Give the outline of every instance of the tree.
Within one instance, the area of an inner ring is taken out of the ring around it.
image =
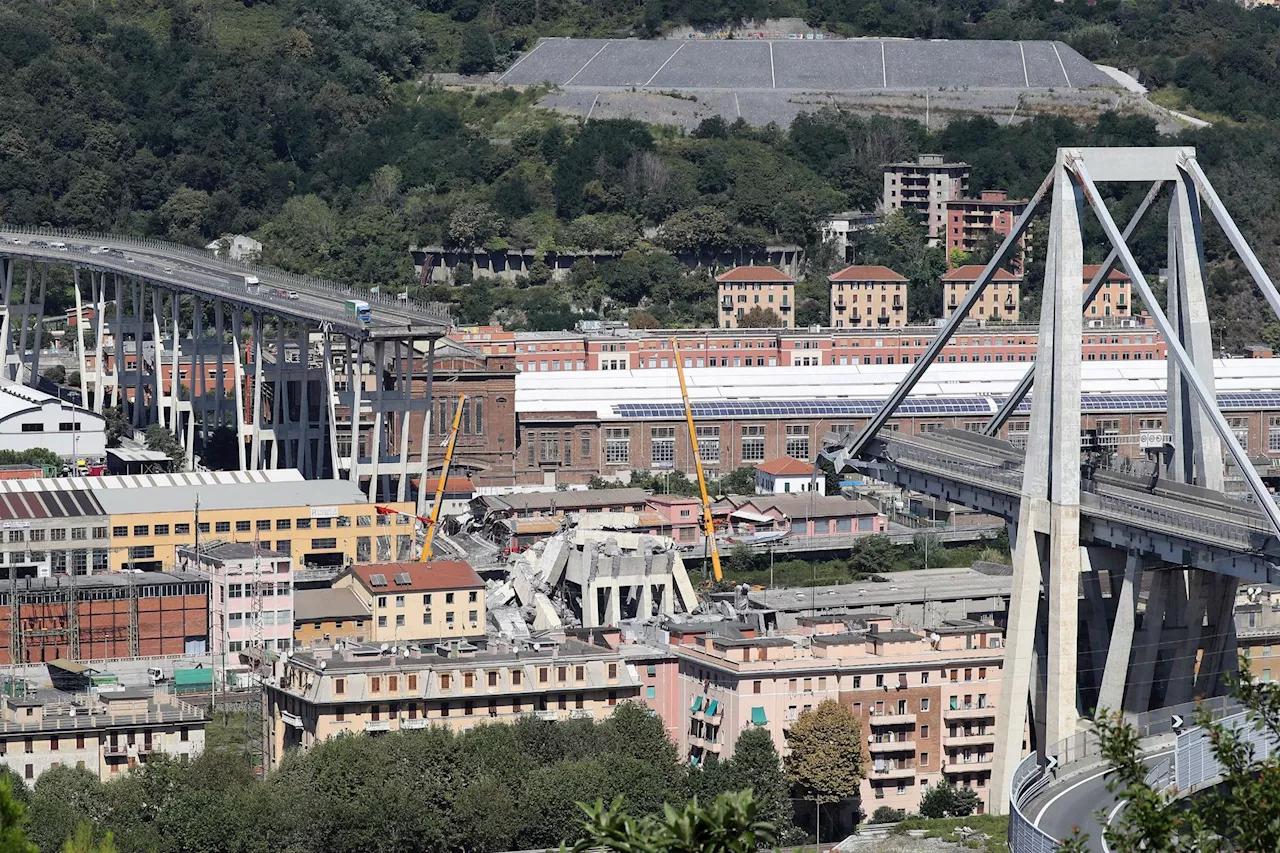
[[[948,780],[944,780],[929,788],[921,798],[919,809],[920,816],[927,818],[964,817],[975,812],[980,802],[978,794],[969,787],[958,787]]]
[[[855,574],[872,574],[893,569],[894,555],[894,548],[887,536],[877,534],[857,538],[852,549],[849,561],[850,571]]]
[[[726,495],[755,495],[756,472],[754,468],[749,466],[742,466],[727,474],[718,481],[717,488],[720,493]]]
[[[105,435],[108,449],[119,447],[123,436],[129,431],[129,426],[120,407],[104,407]]]
[[[147,427],[144,436],[146,445],[149,450],[166,454],[170,459],[169,471],[174,472],[183,470],[185,463],[185,451],[182,445],[172,433],[162,424],[153,424]]]
[[[1220,853],[1237,850],[1280,850],[1280,826],[1275,819],[1275,803],[1280,802],[1280,754],[1258,759],[1252,746],[1241,737],[1243,732],[1224,725],[1203,708],[1197,713],[1196,723],[1207,731],[1212,754],[1223,767],[1223,783],[1172,804],[1164,793],[1146,780],[1151,768],[1139,757],[1140,735],[1119,713],[1100,713],[1095,720],[1102,754],[1112,770],[1106,788],[1128,804],[1114,821],[1103,820],[1106,843],[1113,853],[1138,853],[1142,851],[1166,851],[1172,853]],[[1241,655],[1239,674],[1233,677],[1231,696],[1245,708],[1252,724],[1268,732],[1273,739],[1280,736],[1280,683],[1259,681],[1250,669],[1247,655]],[[1081,853],[1089,848],[1078,835],[1065,841],[1062,850]]]
[[[487,203],[468,201],[459,205],[454,211],[449,220],[447,237],[450,244],[464,248],[473,248],[481,244],[499,232],[505,226],[503,221]]]
[[[791,785],[784,771],[771,733],[766,728],[752,727],[742,731],[736,742],[733,756],[729,761],[731,782],[737,789],[749,789],[759,808],[760,818],[774,826],[780,845],[798,843],[791,798]]]
[[[0,450],[0,465],[34,465],[50,467],[56,469],[62,465],[62,459],[52,451],[46,448],[34,448],[23,451]]]
[[[25,809],[15,796],[12,780],[8,774],[0,778],[0,853],[38,853],[37,848],[27,839],[24,826],[24,817]]]
[[[240,459],[237,444],[239,439],[234,429],[226,426],[219,426],[210,435],[208,444],[204,449],[201,460],[204,466],[213,470],[228,471],[239,469]]]
[[[484,26],[477,22],[473,22],[464,29],[459,55],[458,71],[465,75],[479,74],[494,70],[497,66],[493,38]]]
[[[802,712],[785,735],[790,751],[786,759],[787,773],[805,798],[813,801],[817,809],[817,824],[820,845],[822,804],[839,802],[857,795],[860,783],[864,776],[864,751],[859,720],[848,707],[828,698],[812,710]]]
[[[894,823],[904,820],[906,815],[905,810],[897,809],[887,806],[880,806],[871,815],[869,822],[874,824],[887,823]]]
[[[109,830],[100,841],[95,842],[92,824],[86,821],[78,824],[74,832],[67,839],[61,849],[61,853],[118,853],[113,834]]]
[[[775,829],[761,817],[759,808],[749,791],[723,793],[704,808],[695,797],[682,810],[666,804],[661,817],[647,816],[635,820],[623,811],[623,799],[619,795],[607,806],[600,800],[593,806],[582,806],[588,818],[583,822],[584,835],[572,848],[573,853],[583,853],[600,848],[625,853],[755,853],[758,848],[772,847],[778,838]]]
[[[782,319],[775,310],[761,306],[754,306],[738,320],[738,327],[743,328],[781,328],[784,324]]]
[[[67,372],[64,366],[57,364],[43,371],[41,375],[46,379],[58,385],[62,385],[66,383],[67,377]]]

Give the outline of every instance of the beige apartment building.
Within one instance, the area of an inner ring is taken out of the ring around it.
[[[1095,298],[1085,306],[1085,315],[1087,319],[1103,319],[1111,317],[1128,317],[1132,315],[1131,290],[1131,280],[1125,273],[1117,269],[1113,269],[1103,282]],[[1090,282],[1100,269],[1100,265],[1083,265],[1083,285],[1086,291]]]
[[[581,636],[520,641],[482,648],[461,639],[424,650],[417,646],[381,648],[381,644],[343,644],[339,647],[298,652],[276,663],[273,675],[266,681],[270,762],[274,767],[290,748],[306,748],[340,733],[390,732],[446,725],[462,731],[482,722],[513,721],[530,713],[544,719],[604,719],[620,701],[645,701],[642,671],[616,646],[617,632],[581,632]]]
[[[983,321],[1017,322],[1019,318],[1021,277],[999,268],[967,314],[967,319]],[[982,273],[984,265],[963,265],[949,271],[942,276],[943,294],[943,317],[948,319],[963,302]]]
[[[78,767],[89,771],[104,781],[147,761],[156,754],[167,754],[185,761],[203,751],[207,714],[170,696],[152,693],[150,689],[95,693],[43,690],[3,698],[0,725],[0,761],[30,785],[44,772],[58,766]]]
[[[485,584],[468,563],[457,561],[434,561],[429,563],[408,562],[353,566],[333,583],[334,591],[349,590],[369,611],[368,641],[376,643],[396,643],[408,640],[445,640],[483,637],[485,633]]]
[[[947,163],[939,154],[919,154],[916,162],[888,164],[884,168],[883,207],[886,212],[908,209],[919,212],[927,225],[930,245],[937,245],[945,238],[947,219],[947,202],[964,196],[969,175],[969,165],[963,162]]]
[[[713,755],[728,759],[741,732],[752,725],[769,729],[780,751],[786,751],[786,732],[801,713],[830,698],[850,707],[861,719],[869,761],[861,793],[864,810],[884,805],[914,811],[924,790],[946,779],[977,791],[986,807],[995,740],[995,698],[999,692],[1003,654],[999,627],[961,618],[931,629],[902,630],[887,616],[864,616],[849,624],[850,617],[804,618],[792,633],[776,636],[718,637],[702,633],[671,637],[679,662],[681,754],[695,765]]]
[[[739,266],[717,277],[719,329],[739,329],[745,315],[757,308],[775,313],[781,322],[779,328],[790,329],[795,327],[794,279],[774,267],[764,266]]]
[[[906,325],[908,313],[908,280],[897,272],[881,265],[852,265],[830,276],[830,323],[833,328],[900,328]]]

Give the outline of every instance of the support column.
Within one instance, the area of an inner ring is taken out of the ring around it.
[[[402,502],[406,500],[409,476],[409,444],[412,374],[412,367],[414,351],[413,340],[405,342],[396,344],[396,378],[403,392],[403,409],[400,420],[399,433],[400,442],[399,446],[400,466],[396,500]]]
[[[1013,581],[1000,704],[997,708],[997,746],[992,781],[992,812],[1007,813],[1011,774],[1019,762],[1032,679],[1042,576],[1047,622],[1044,651],[1045,696],[1036,716],[1044,716],[1044,735],[1035,739],[1041,750],[1076,732],[1078,722],[1077,701],[1078,589],[1081,565],[1079,536],[1080,444],[1080,383],[1083,270],[1081,234],[1082,196],[1067,171],[1064,151],[1059,151],[1053,177],[1051,222],[1048,242],[1030,428],[1013,563]]]
[[[430,468],[430,452],[432,445],[432,419],[434,410],[433,386],[436,339],[431,339],[428,343],[428,348],[425,360],[426,374],[425,401],[420,450],[421,471],[417,497],[417,516],[425,516],[429,510],[426,504],[426,485]]]
[[[253,388],[253,405],[251,417],[251,468],[256,471],[262,467],[261,440],[263,377],[262,351],[263,319],[262,314],[254,312],[252,318],[254,387]]]
[[[276,317],[275,385],[272,402],[272,442],[270,468],[279,469],[282,458],[288,465],[288,443],[290,436],[290,430],[287,423],[289,403],[285,379],[285,336],[282,318]]]
[[[34,331],[34,343],[31,376],[31,384],[34,388],[38,383],[41,348],[42,348],[43,318],[45,313],[45,304],[47,281],[47,266],[42,266],[39,283],[38,309]]]
[[[97,414],[103,414],[105,395],[104,385],[105,367],[103,363],[104,353],[105,306],[106,273],[92,275],[94,313],[92,329],[94,336],[94,394],[93,411]]]
[[[225,371],[224,348],[225,329],[223,303],[219,300],[214,302],[214,315],[215,335],[217,343],[216,369],[216,390],[214,402],[214,418],[216,427],[221,428],[224,424]],[[238,357],[239,339],[237,334],[233,341],[236,369],[235,374],[237,383],[239,379],[239,361]],[[241,454],[241,469],[243,469],[243,454]],[[236,432],[238,437],[240,432],[238,428]]]
[[[32,291],[34,287],[34,267],[28,263],[26,273],[26,280],[23,295],[21,325],[19,331],[19,343],[17,351],[16,370],[11,378],[19,384],[25,384],[22,375],[27,360],[27,341],[30,311],[30,302]],[[42,273],[44,268],[42,264]]]
[[[152,322],[153,336],[153,355],[151,371],[151,408],[153,423],[164,425],[161,400],[164,393],[163,380],[163,352],[162,335],[160,326],[161,306],[161,291],[153,285],[151,289]]]
[[[1141,635],[1137,640],[1133,655],[1133,664],[1129,671],[1124,710],[1128,713],[1141,713],[1149,710],[1151,690],[1154,680],[1165,615],[1177,571],[1162,570],[1150,573],[1151,581],[1143,618]]]
[[[1181,625],[1183,633],[1180,641],[1171,648],[1171,667],[1163,704],[1167,706],[1185,703],[1192,699],[1196,680],[1195,676],[1198,652],[1201,646],[1207,597],[1214,586],[1208,572],[1195,569],[1188,569],[1180,572],[1181,577],[1174,582],[1185,585],[1186,593]]]
[[[80,283],[80,271],[79,267],[73,267],[73,287],[76,322],[74,329],[75,340],[74,344],[78,367],[79,382],[78,387],[81,397],[81,407],[87,407],[90,401],[87,392],[87,366],[83,341],[84,317]]]
[[[1206,573],[1206,609],[1208,621],[1202,645],[1203,651],[1193,693],[1193,698],[1205,698],[1219,695],[1227,675],[1235,673],[1238,668],[1238,658],[1234,609],[1239,583],[1237,578],[1225,575]]]
[[[245,442],[247,435],[245,416],[244,386],[246,375],[241,355],[243,343],[242,312],[233,308],[232,319],[234,384],[234,401],[235,407],[234,420],[239,466],[240,471],[247,470]],[[221,303],[219,303],[217,322],[221,327]],[[222,379],[222,362],[220,357],[219,362],[219,378]]]
[[[310,378],[309,361],[309,351],[310,329],[306,323],[299,325],[298,343],[301,375],[299,382],[299,416],[300,432],[298,438],[297,454],[294,461],[306,478],[318,478],[319,474],[313,470],[311,441],[312,425],[309,406],[309,382]]]
[[[323,338],[323,353],[325,377],[325,404],[321,412],[327,426],[328,456],[330,467],[330,477],[335,480],[340,478],[339,456],[337,442],[336,391],[334,373],[330,330],[325,326],[322,330]]]
[[[135,358],[133,375],[134,392],[132,408],[133,422],[135,427],[143,426],[143,362],[143,285],[141,281],[135,278],[132,283],[132,291],[134,340]]]
[[[351,359],[353,342],[351,336],[345,336],[347,351],[347,360],[348,376],[355,369],[349,384],[352,401],[350,415],[351,428],[350,433],[351,440],[349,466],[349,478],[360,488],[359,446],[361,419],[361,397],[363,386],[364,355],[363,344],[358,344],[355,359]],[[371,478],[370,493],[375,488]]]
[[[1098,710],[1118,711],[1123,708],[1125,682],[1129,667],[1135,627],[1138,590],[1142,575],[1141,557],[1131,553],[1126,558],[1123,576],[1116,595],[1115,613],[1109,646],[1098,699]]]
[[[193,295],[193,348],[190,375],[190,397],[192,404],[192,419],[199,413],[199,430],[203,457],[207,455],[209,440],[209,410],[207,394],[209,386],[207,375],[205,355],[206,337],[203,320],[204,306],[199,295]],[[192,423],[189,430],[188,453],[188,468],[194,467],[194,439],[196,432],[196,424]]]
[[[175,291],[170,294],[171,324],[169,411],[170,430],[181,440],[182,436],[179,415],[179,401],[181,396],[179,363],[180,315],[180,295]]]
[[[12,287],[15,261],[11,259],[0,259],[0,285],[3,291],[2,295],[4,308],[0,322],[0,336],[3,340],[3,362],[0,367],[4,372],[5,379],[10,377],[9,370],[10,358],[13,347],[11,323],[11,305]]]
[[[1204,283],[1201,223],[1199,201],[1194,185],[1186,172],[1179,170],[1179,179],[1173,182],[1168,222],[1168,302],[1169,320],[1203,383],[1212,395],[1215,388],[1212,342]],[[1174,449],[1168,475],[1177,482],[1192,483],[1218,491],[1225,489],[1222,447],[1209,415],[1197,402],[1177,363],[1172,358],[1168,362],[1168,422]]]
[[[369,491],[369,501],[377,501],[380,493],[384,494],[388,491],[386,477],[382,473],[382,463],[384,439],[384,399],[385,341],[378,340],[374,345],[374,360],[373,375],[375,383],[374,398],[374,424],[371,445],[371,456],[373,463]]]

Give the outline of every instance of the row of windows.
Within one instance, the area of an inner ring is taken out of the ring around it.
[[[7,541],[11,543],[28,541],[36,542],[49,541],[65,541],[69,539],[73,541],[82,541],[88,539],[91,531],[93,539],[107,539],[107,526],[99,527],[49,528],[11,529],[7,531]]]
[[[582,664],[539,667],[536,674],[536,682],[539,686],[552,684],[553,669],[556,684],[568,684],[571,672],[574,682],[580,683],[586,680],[586,666]],[[444,672],[439,674],[439,685],[441,690],[452,690],[456,685],[464,689],[474,689],[480,680],[478,671]],[[491,688],[499,687],[502,672],[507,672],[509,685],[513,687],[523,686],[524,671],[520,669],[500,670],[490,669],[484,671],[484,683]],[[382,693],[384,683],[389,693],[398,693],[402,682],[399,675],[392,674],[385,676],[369,676],[370,693],[377,694]],[[408,692],[418,691],[419,676],[413,673],[405,674],[404,683]],[[619,673],[618,662],[610,662],[605,665],[607,680],[617,680]],[[334,694],[340,696],[346,693],[346,677],[334,678]]]
[[[571,696],[565,694],[559,694],[551,699],[545,696],[531,698],[529,709],[550,710],[553,701],[557,710],[568,710],[571,702],[574,710],[582,710],[584,706],[584,696],[580,693]],[[419,713],[425,719],[428,710],[424,702],[420,709],[418,702],[408,702],[406,708],[408,720],[419,719]],[[509,700],[512,713],[523,713],[525,709],[524,698],[516,696]],[[463,716],[471,716],[476,713],[477,707],[473,699],[462,702],[461,711]],[[381,705],[375,704],[369,707],[370,720],[374,722],[381,721],[384,712]],[[334,722],[346,722],[346,706],[334,706]],[[487,714],[495,717],[499,711],[499,702],[496,698],[487,700]],[[440,717],[450,717],[453,709],[449,702],[442,702],[437,705]],[[394,719],[400,712],[399,703],[391,703],[386,706],[385,714]],[[606,695],[606,704],[613,707],[617,704],[617,691],[609,690]]]
[[[352,516],[317,518],[240,520],[234,522],[235,532],[265,532],[273,529],[277,531],[323,529],[352,527]],[[168,524],[144,525],[116,525],[111,528],[112,536],[118,538],[152,536],[160,537],[172,535],[186,536],[191,534],[191,523],[177,523],[172,526]],[[392,524],[392,516],[383,515],[371,516],[355,516],[355,527],[388,526]],[[197,529],[201,533],[231,533],[233,521],[218,521],[213,523],[200,522]],[[407,515],[397,515],[394,524],[405,525],[412,523],[412,517]],[[95,528],[95,537],[100,530],[103,538],[106,534],[106,528]]]

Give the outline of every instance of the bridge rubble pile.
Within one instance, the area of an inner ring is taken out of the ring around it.
[[[641,619],[694,613],[700,604],[674,540],[665,536],[631,532],[640,522],[635,513],[607,512],[568,516],[557,533],[512,557],[506,578],[490,586],[487,596],[495,623],[512,632],[557,630],[567,627],[598,627],[616,625],[623,619]]]

